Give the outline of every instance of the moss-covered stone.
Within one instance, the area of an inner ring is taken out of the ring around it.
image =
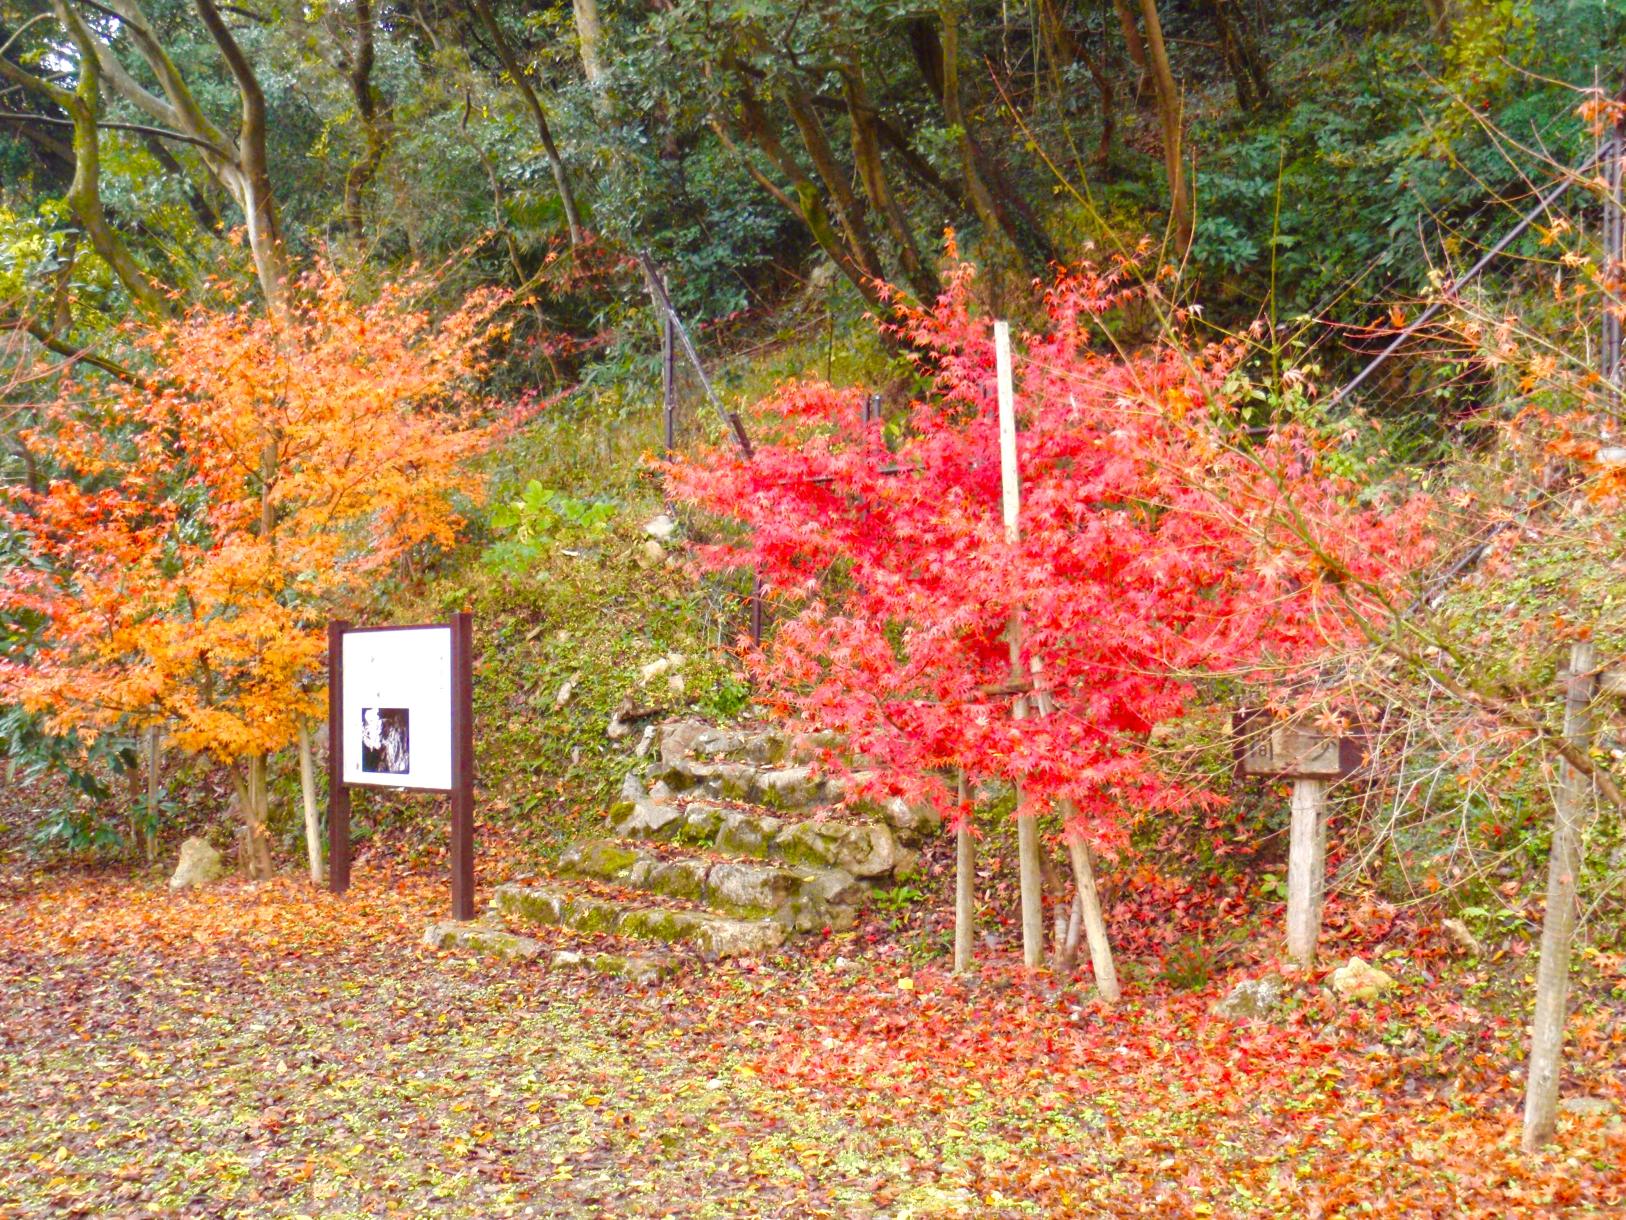
[[[741,811],[729,811],[723,814],[715,839],[717,848],[721,851],[752,856],[766,856],[770,845],[781,830],[782,824],[777,818],[754,815]]]
[[[560,858],[560,868],[579,875],[606,880],[620,879],[629,875],[637,864],[645,858],[644,854],[622,843],[604,839],[580,840],[568,848]]]
[[[565,895],[545,887],[511,884],[498,887],[493,896],[492,905],[495,910],[512,918],[541,925],[553,926],[564,923],[568,900]]]
[[[430,926],[425,932],[424,943],[430,947],[440,949],[455,949],[478,953],[504,960],[535,960],[545,952],[545,948],[538,940],[477,923],[441,922]]]
[[[566,918],[570,927],[583,932],[615,932],[625,916],[622,908],[610,901],[584,896],[578,896],[571,900]]]
[[[686,899],[699,900],[705,895],[707,867],[704,861],[680,859],[660,862],[650,869],[646,879],[639,884],[653,892]]]

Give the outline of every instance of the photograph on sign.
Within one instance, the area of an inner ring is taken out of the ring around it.
[[[343,781],[348,784],[449,791],[454,785],[452,733],[452,645],[450,627],[426,627],[396,630],[347,632],[343,637],[342,699],[343,703]]]
[[[410,708],[363,708],[361,713],[362,729],[362,770],[369,774],[409,774],[411,770],[409,737]]]

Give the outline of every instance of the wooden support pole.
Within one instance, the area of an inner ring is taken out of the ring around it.
[[[662,328],[663,437],[666,458],[671,458],[676,446],[677,387],[676,382],[676,344],[672,316],[663,308],[660,309]]]
[[[344,755],[342,711],[343,661],[343,637],[350,624],[344,620],[329,623],[328,636],[329,701],[329,761],[328,882],[331,892],[341,895],[349,888],[351,867],[350,820],[351,816],[351,797],[343,778],[343,759]]]
[[[472,672],[473,642],[471,613],[459,611],[452,619],[452,683],[453,789],[451,796],[451,865],[454,920],[472,920],[475,916],[475,877],[473,847],[474,764],[473,741]]]
[[[1014,383],[1008,321],[999,320],[994,323],[998,404],[998,430],[1001,456],[1002,508],[1006,542],[1014,547],[1020,540],[1020,490],[1014,403]],[[1032,969],[1042,965],[1044,956],[1043,898],[1039,832],[1036,816],[1018,816],[1019,871],[1024,963]],[[1013,611],[1009,630],[1013,681],[1021,677],[1022,663],[1019,615]],[[1024,700],[1017,698],[1013,713],[1018,720],[1025,712]],[[1020,807],[1021,789],[1017,785],[1017,799]]]
[[[159,824],[159,801],[160,791],[162,730],[157,724],[148,728],[147,791],[147,808],[148,822],[143,838],[143,847],[148,864],[154,863],[156,838]]]
[[[302,721],[298,733],[298,746],[301,794],[302,799],[310,880],[314,886],[321,886],[325,880],[319,816],[316,800],[314,763],[310,727]]]
[[[1290,959],[1307,971],[1313,966],[1321,926],[1325,892],[1326,800],[1328,780],[1301,778],[1293,780],[1288,873],[1287,950]]]
[[[967,798],[966,781],[962,770],[958,780],[958,797],[964,819],[956,830],[956,859],[954,973],[966,973],[972,968],[973,946],[975,931],[975,846],[969,811],[965,809]]]
[[[1068,843],[1079,898],[1082,908],[1083,921],[1097,987],[1103,999],[1114,1004],[1120,999],[1121,993],[1094,874],[1092,856],[1087,846],[1081,842],[1074,840]]]
[[[1581,836],[1591,795],[1589,779],[1567,762],[1562,762],[1556,795],[1545,910],[1543,921],[1521,1145],[1528,1152],[1535,1152],[1552,1139],[1555,1133],[1572,943],[1577,920],[1578,879],[1582,862]],[[1569,742],[1585,752],[1591,737],[1591,706],[1594,690],[1594,645],[1588,641],[1572,645],[1565,702],[1564,733]]]
[[[1626,201],[1622,195],[1626,164],[1626,118],[1616,124],[1611,142],[1605,151],[1604,175],[1606,190],[1603,217],[1603,273],[1606,282],[1618,282],[1626,255]],[[1622,407],[1622,392],[1626,385],[1626,368],[1623,364],[1621,303],[1605,293],[1602,305],[1601,367],[1606,410],[1617,415]]]

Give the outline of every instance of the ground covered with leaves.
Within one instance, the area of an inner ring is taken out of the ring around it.
[[[1276,1020],[1235,1023],[1210,1011],[1229,981],[1262,968],[1247,954],[1207,988],[1179,992],[1151,979],[1115,1012],[1100,1007],[1085,986],[991,965],[967,983],[919,961],[875,924],[774,962],[725,966],[656,986],[436,954],[416,942],[446,902],[439,878],[379,866],[341,901],[291,879],[180,894],[118,875],[11,876],[0,916],[0,1215],[173,1215],[234,1216],[426,1214],[456,1216],[1591,1215],[1626,1207],[1626,1132],[1611,1115],[1566,1115],[1557,1151],[1533,1160],[1517,1152],[1523,1029],[1489,1002],[1483,972],[1402,984],[1393,1002],[1346,1009],[1314,982],[1299,982]],[[1582,1007],[1567,1092],[1626,1101],[1621,1013],[1595,998]],[[1415,948],[1404,926],[1349,918],[1334,934]]]

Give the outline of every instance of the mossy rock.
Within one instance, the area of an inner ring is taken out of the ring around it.
[[[567,849],[560,859],[560,868],[579,875],[606,880],[623,878],[631,874],[639,863],[647,858],[644,854],[614,840],[596,839],[579,841]]]
[[[767,855],[770,847],[784,824],[777,818],[754,815],[739,811],[729,811],[723,815],[715,839],[716,845],[720,851],[761,857]]]
[[[432,924],[425,932],[424,943],[431,948],[464,950],[511,961],[528,961],[538,959],[545,951],[545,947],[535,939],[477,923],[448,922]]]
[[[570,904],[567,919],[571,927],[582,932],[611,932],[616,930],[624,918],[623,909],[613,902],[582,896],[574,899]]]
[[[543,888],[514,885],[502,885],[495,891],[492,901],[493,909],[505,915],[521,920],[541,925],[554,926],[564,924],[570,901],[563,895]]]

